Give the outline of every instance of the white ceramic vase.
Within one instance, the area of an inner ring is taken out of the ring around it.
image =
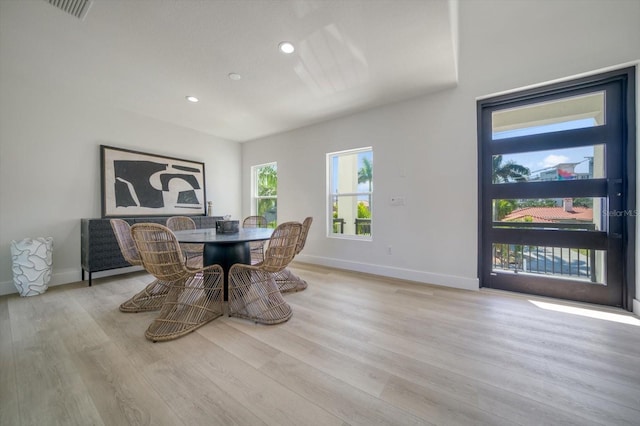
[[[38,238],[27,238],[20,241],[11,241],[12,268],[14,284],[21,296],[30,296],[42,294],[46,291],[51,277],[53,237],[42,237]]]

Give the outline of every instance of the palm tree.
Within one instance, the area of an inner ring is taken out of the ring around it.
[[[512,181],[520,182],[525,181],[530,172],[529,168],[520,165],[512,161],[502,164],[503,159],[502,155],[497,155],[493,157],[493,168],[492,183],[504,183]],[[516,208],[515,204],[506,200],[493,200],[493,209],[494,221],[500,220]]]
[[[366,158],[362,158],[363,162],[363,167],[360,168],[358,172],[358,182],[359,184],[368,182],[369,192],[371,192],[372,188],[372,165],[370,161]]]
[[[273,197],[271,198],[259,198],[257,201],[257,214],[266,217],[269,222],[269,227],[275,227],[277,215],[277,166],[273,165],[267,165],[258,170],[256,181],[257,187],[257,196],[262,197]]]
[[[263,196],[272,196],[277,194],[277,170],[275,166],[271,165],[267,165],[259,169],[257,178],[258,192],[257,190],[258,195]]]
[[[369,193],[371,193],[372,189],[372,165],[368,158],[363,157],[363,166],[358,171],[358,184],[364,183],[368,183],[368,187]],[[371,194],[369,194],[368,197],[368,204],[365,206],[362,202],[358,203],[357,210],[358,208],[358,218],[371,218]],[[356,220],[356,228],[358,226]],[[359,232],[356,230],[356,234]]]
[[[526,181],[526,177],[529,176],[530,172],[529,168],[523,166],[518,164],[513,161],[509,161],[502,165],[502,155],[497,155],[493,157],[493,168],[492,183],[505,183],[513,180],[519,182]]]

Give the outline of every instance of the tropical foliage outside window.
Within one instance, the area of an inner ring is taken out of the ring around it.
[[[277,225],[277,162],[252,167],[253,181],[253,209],[255,214],[263,216],[267,219],[268,226],[275,228]]]
[[[327,154],[329,189],[328,209],[330,218],[328,233],[335,236],[355,236],[365,239],[370,239],[372,234],[372,205],[373,183],[373,153],[371,147]]]
[[[503,155],[495,155],[493,158],[493,168],[492,181],[493,183],[519,182],[526,181],[530,173],[530,169],[512,161],[503,162]]]

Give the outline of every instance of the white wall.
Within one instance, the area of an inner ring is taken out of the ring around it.
[[[121,110],[104,107],[100,99],[89,99],[69,88],[54,87],[45,80],[28,82],[24,77],[3,72],[0,79],[0,295],[17,291],[12,283],[10,252],[10,240],[41,236],[52,236],[54,240],[52,285],[80,281],[80,219],[101,217],[100,166],[99,145],[101,144],[205,162],[207,200],[213,200],[216,213],[240,216],[240,180],[241,149],[239,144],[227,141]]]
[[[566,77],[640,59],[640,1],[505,1],[459,0],[459,84],[456,88],[282,134],[243,144],[243,177],[249,177],[251,165],[277,160],[279,175],[279,220],[301,219],[308,214],[316,219],[300,260],[454,287],[477,288],[477,166],[476,99],[486,95]],[[369,145],[374,149],[374,239],[371,243],[327,238],[325,231],[325,153]],[[389,206],[390,196],[405,196],[406,206]],[[249,196],[243,197],[243,215],[250,212]],[[243,181],[243,192],[249,194],[249,179]],[[392,255],[386,254],[391,245]]]

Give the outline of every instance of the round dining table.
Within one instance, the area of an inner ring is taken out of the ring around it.
[[[191,230],[173,231],[179,243],[199,243],[204,244],[203,257],[203,265],[206,266],[216,264],[220,265],[224,271],[224,300],[228,300],[228,273],[232,265],[238,263],[251,264],[250,246],[249,242],[269,240],[274,230],[270,228],[240,228],[236,233],[219,233],[213,228],[204,228]]]

